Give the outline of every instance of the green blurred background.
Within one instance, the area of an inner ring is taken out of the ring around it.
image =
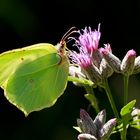
[[[100,42],[100,47],[105,43],[110,43],[114,52],[121,60],[129,49],[135,49],[138,55],[140,55],[139,43],[140,37],[139,38],[140,26],[140,13],[139,2],[138,0],[132,1],[124,1],[86,0],[38,0],[0,0],[0,52],[16,48],[19,48],[38,43],[45,42],[56,44],[70,27],[75,26],[80,29],[90,25],[93,29],[97,29],[98,23],[101,23],[101,32],[102,34]],[[86,109],[91,115],[94,118],[96,114],[92,108],[89,109],[89,102],[84,98],[85,90],[81,87],[76,87],[71,83],[69,83],[65,92],[53,107],[36,112],[31,113],[26,119],[24,114],[6,100],[1,89],[0,92],[0,139],[3,140],[53,140],[77,140],[78,132],[72,128],[76,125],[76,120],[79,116],[80,107]],[[109,80],[115,101],[119,109],[122,107],[123,93],[122,84],[122,77],[115,73]],[[136,106],[139,107],[140,103],[140,85],[140,75],[130,77],[130,92],[129,100],[137,98],[137,102]],[[108,115],[107,120],[114,116],[113,115],[110,105],[106,96],[102,89],[96,89],[95,92],[99,101],[99,105],[101,109],[107,108],[106,109]]]

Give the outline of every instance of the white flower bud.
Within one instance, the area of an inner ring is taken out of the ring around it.
[[[110,77],[113,73],[113,70],[104,58],[103,57],[100,65],[100,70],[102,78],[106,78]]]
[[[107,140],[110,136],[112,131],[116,124],[116,118],[109,120],[102,128],[99,132],[99,136],[101,139],[102,140]]]
[[[95,124],[94,124],[92,119],[87,112],[83,109],[81,109],[80,112],[80,118],[82,121],[82,127],[84,128],[82,128],[85,134],[86,133],[90,134],[96,136],[97,136],[97,128]]]
[[[74,77],[81,78],[86,78],[86,76],[81,72],[81,68],[79,67],[74,66],[70,66],[69,69],[69,75]],[[83,85],[77,82],[73,82],[73,84],[75,84],[77,86],[81,86]]]
[[[94,53],[92,55],[92,57],[93,61],[92,61],[94,65],[95,65],[98,69],[102,60],[102,57],[99,50],[98,50],[94,51]]]
[[[121,62],[119,58],[118,58],[110,52],[103,48],[101,48],[100,51],[105,59],[115,72],[121,73],[120,72],[122,71],[120,70]]]
[[[83,69],[84,74],[88,77],[87,78],[96,84],[100,83],[102,78],[101,75],[101,74],[98,68],[93,64],[91,66],[86,69]]]
[[[137,120],[140,119],[140,109],[136,108],[134,108],[131,114],[133,116],[133,120]],[[137,125],[140,125],[140,122],[137,122]]]
[[[140,72],[140,56],[136,57],[135,61],[134,66],[133,74],[136,74]]]
[[[94,120],[94,122],[96,125],[98,130],[100,130],[105,123],[106,119],[106,112],[107,111],[103,110],[99,112]]]
[[[94,136],[89,134],[86,134],[82,133],[84,134],[79,134],[78,136],[78,140],[96,140],[98,139]]]
[[[109,44],[104,44],[105,48],[105,50],[106,50],[111,53],[112,53],[111,45],[108,43]]]
[[[87,112],[83,109],[81,109],[80,112],[80,119],[77,119],[77,123],[81,130],[82,131],[81,134],[78,135],[78,139],[81,140],[107,140],[110,136],[116,124],[116,118],[112,119],[111,119],[106,123],[105,124],[106,118],[106,112],[107,111],[103,110],[99,112],[94,120],[94,122]]]
[[[122,73],[126,75],[131,75],[133,72],[135,59],[136,57],[136,52],[133,50],[129,50],[125,56],[122,61],[121,68]]]

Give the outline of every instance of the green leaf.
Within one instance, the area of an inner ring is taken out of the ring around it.
[[[88,85],[94,87],[96,87],[96,85],[91,81],[84,78],[79,78],[71,76],[68,76],[68,81],[75,82],[76,82],[83,85]]]
[[[136,129],[140,130],[140,125],[131,125],[131,127],[136,128]]]
[[[80,128],[81,127],[75,126],[72,127],[75,129],[80,133],[82,132]]]
[[[130,102],[122,108],[120,114],[122,118],[125,122],[128,122],[132,117],[131,113],[136,102],[136,100],[134,100]]]
[[[136,102],[136,100],[134,100],[130,102],[122,108],[120,113],[122,117],[126,115],[131,113]]]
[[[0,55],[0,84],[1,86],[4,90],[5,97],[13,104],[18,108],[23,111],[26,116],[31,112],[40,110],[44,108],[52,106],[63,93],[66,87],[67,83],[68,74],[69,62],[66,56],[62,54],[62,56],[57,53],[57,50],[53,45],[49,44],[36,44],[38,45],[34,45],[20,49],[9,51]]]

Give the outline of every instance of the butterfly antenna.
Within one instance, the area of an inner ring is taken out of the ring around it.
[[[61,40],[61,41],[65,41],[70,35],[77,32],[76,29],[76,27],[71,27],[63,36]]]

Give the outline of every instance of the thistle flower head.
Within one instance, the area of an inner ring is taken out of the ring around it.
[[[100,31],[100,23],[98,26],[98,30],[92,31],[90,27],[84,27],[86,28],[81,31],[83,32],[79,31],[80,36],[79,37],[77,41],[76,39],[75,45],[81,49],[86,53],[91,54],[96,50],[98,49],[99,42],[101,34]]]
[[[73,39],[75,40],[75,44],[73,45],[77,46],[79,52],[71,51],[69,57],[71,58],[72,62],[76,64],[81,67],[81,70],[86,77],[86,78],[90,80],[96,84],[99,85],[102,83],[102,79],[105,78],[107,78],[112,75],[113,71],[111,67],[109,65],[105,59],[103,61],[103,54],[101,50],[103,49],[101,48],[100,50],[98,47],[101,34],[100,31],[100,25],[99,23],[98,30],[92,31],[90,27],[87,27],[81,31],[79,31],[79,35],[80,34],[78,39]],[[111,49],[110,44],[106,44],[103,52],[111,53]]]
[[[82,52],[78,53],[74,51],[70,54],[70,57],[73,63],[77,64],[78,65],[82,68],[85,69],[89,67],[91,64],[92,66],[92,60],[90,56],[81,51]]]

